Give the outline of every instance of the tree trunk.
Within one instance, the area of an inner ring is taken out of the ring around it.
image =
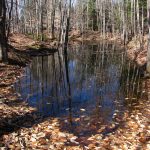
[[[0,61],[6,62],[8,61],[7,48],[7,44],[6,29],[6,5],[5,0],[1,0],[0,3]]]
[[[147,0],[147,4],[148,18],[148,25],[149,33],[148,40],[148,44],[147,57],[147,70],[150,75],[150,0]]]
[[[53,8],[51,16],[51,38],[54,39],[55,37],[55,11],[56,7],[55,9],[56,5],[56,1],[54,0],[52,0],[52,6]]]
[[[70,15],[71,11],[71,0],[69,1],[68,12],[67,21],[66,28],[66,32],[64,45],[64,49],[67,50],[68,43],[68,39],[70,26],[70,17],[71,13]]]

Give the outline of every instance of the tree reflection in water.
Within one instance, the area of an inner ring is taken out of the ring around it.
[[[44,116],[64,117],[69,116],[69,120],[72,125],[73,121],[72,118],[76,117],[80,117],[86,115],[88,119],[95,118],[98,122],[107,123],[111,121],[116,110],[120,112],[120,116],[125,108],[126,109],[128,102],[136,101],[141,95],[140,89],[141,89],[140,69],[135,66],[130,62],[126,60],[125,52],[114,45],[106,43],[102,43],[98,45],[81,45],[70,47],[64,53],[64,54],[60,51],[48,56],[44,56],[34,57],[31,65],[26,68],[26,72],[24,77],[16,83],[15,88],[30,105],[37,108],[39,112]]]

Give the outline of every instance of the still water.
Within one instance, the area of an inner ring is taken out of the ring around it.
[[[104,123],[107,123],[112,121],[114,117],[114,114],[118,113],[121,117],[123,111],[134,101],[136,101],[141,95],[141,88],[140,69],[133,65],[131,62],[127,61],[126,56],[125,50],[120,48],[116,45],[105,43],[94,45],[89,45],[87,44],[75,46],[70,46],[66,52],[60,51],[48,56],[43,56],[33,57],[33,61],[30,65],[26,67],[25,71],[25,75],[15,84],[15,90],[22,95],[23,100],[27,101],[30,106],[36,107],[39,113],[44,116],[60,117],[81,118],[86,116],[85,122],[93,118]]]

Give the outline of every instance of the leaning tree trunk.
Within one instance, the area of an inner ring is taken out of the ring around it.
[[[6,29],[6,5],[5,0],[0,0],[0,61],[6,62],[8,61],[7,48],[7,44]]]
[[[148,45],[147,58],[147,70],[149,74],[150,72],[150,0],[147,0],[147,4],[148,18],[148,26],[149,32],[148,41]]]

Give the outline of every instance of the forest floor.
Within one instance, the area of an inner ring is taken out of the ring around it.
[[[134,107],[133,111],[126,110],[121,119],[116,113],[115,115],[114,122],[106,126],[98,126],[94,124],[94,120],[90,120],[87,127],[81,126],[77,127],[77,134],[71,132],[66,126],[68,126],[67,122],[67,118],[51,118],[51,117],[43,119],[36,111],[37,110],[29,106],[25,101],[21,99],[21,95],[13,90],[13,85],[24,73],[24,65],[20,65],[18,66],[11,61],[12,64],[7,65],[0,62],[0,149],[10,149],[14,150],[27,149],[40,149],[45,150],[49,149],[54,150],[60,150],[64,149],[68,150],[97,149],[104,149],[116,150],[120,149],[125,150],[134,150],[141,149],[145,150],[150,149],[150,125],[149,127],[150,119],[150,101],[146,99],[141,100],[138,105]],[[11,37],[11,45],[17,49],[21,51],[25,51],[29,47],[34,47],[37,45],[37,41],[35,41],[22,35],[16,35],[15,37]],[[30,59],[24,57],[23,61],[18,54],[13,54],[10,49],[9,55],[11,60],[15,60],[25,62],[30,62]],[[148,94],[150,94],[150,79],[146,79],[143,83],[143,92],[147,91]],[[87,129],[93,131],[96,131],[92,134],[84,135],[80,134]],[[74,121],[83,123],[84,119],[82,118],[73,118]]]
[[[148,35],[144,35],[142,41],[143,41],[143,45],[141,44],[140,43],[138,39],[137,41],[135,37],[128,43],[127,48],[128,49],[127,52],[129,58],[134,61],[140,66],[144,66],[142,65],[146,64],[147,60],[146,58],[147,56],[147,51],[148,39]]]
[[[122,41],[118,35],[112,36],[112,34],[107,34],[105,38],[102,36],[101,35],[99,31],[89,31],[91,30],[84,31],[82,34],[81,32],[77,30],[78,31],[73,31],[69,33],[70,43],[71,44],[76,44],[80,43],[84,42],[82,43],[87,43],[87,42],[92,44],[93,43],[98,43],[102,41],[113,42],[115,42],[121,45]]]

